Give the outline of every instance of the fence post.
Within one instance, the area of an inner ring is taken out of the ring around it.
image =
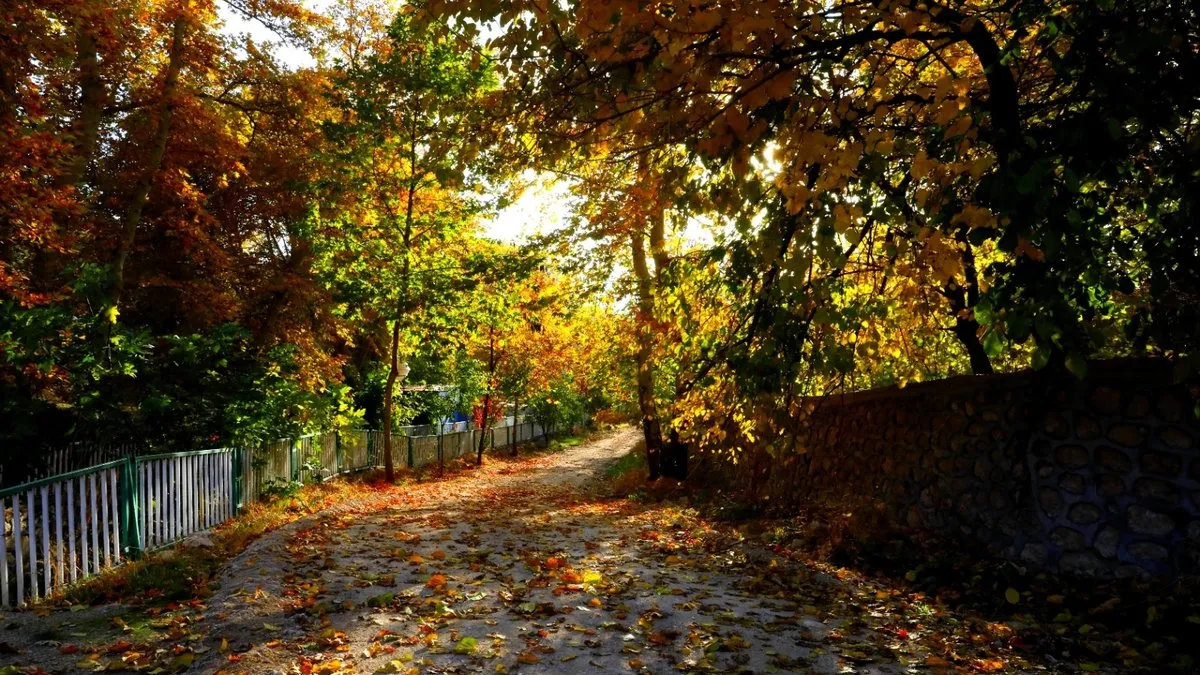
[[[143,546],[139,514],[140,506],[136,473],[136,457],[126,457],[121,469],[118,486],[120,497],[120,535],[122,549],[129,558],[136,559],[141,557]]]
[[[413,437],[410,435],[406,436],[407,442],[407,464],[410,469],[415,468],[414,458]]]
[[[336,468],[337,474],[341,474],[343,470],[343,456],[340,435],[340,431],[335,429],[335,446]]]
[[[244,463],[244,448],[234,448],[231,455],[232,469],[232,476],[231,493],[233,511],[235,515],[242,510]]]

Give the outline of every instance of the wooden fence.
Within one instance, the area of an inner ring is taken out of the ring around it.
[[[268,487],[279,482],[310,482],[380,466],[383,446],[383,432],[359,430],[345,433],[332,432],[273,442],[253,451],[231,448],[127,457],[0,490],[0,607],[23,607],[148,550],[164,547],[216,526],[235,516],[244,505],[260,500]],[[396,465],[415,468],[475,453],[481,432],[460,423],[452,432],[426,436],[392,434]],[[531,440],[544,433],[540,426],[528,422],[491,428],[488,447],[502,447]]]

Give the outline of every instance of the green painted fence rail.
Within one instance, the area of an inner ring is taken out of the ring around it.
[[[168,546],[226,522],[248,504],[258,501],[273,483],[312,482],[379,467],[383,462],[383,432],[373,430],[357,430],[346,432],[331,432],[275,441],[255,450],[224,448],[126,457],[0,490],[0,608],[24,607],[144,552]],[[506,419],[506,424],[481,431],[463,423],[406,428],[391,437],[396,465],[418,468],[475,454],[483,435],[485,448],[498,448],[546,437],[539,425]],[[413,435],[420,431],[433,431],[428,435]]]

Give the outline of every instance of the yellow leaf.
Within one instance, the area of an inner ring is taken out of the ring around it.
[[[1018,604],[1020,600],[1020,593],[1014,588],[1010,587],[1005,590],[1005,597],[1008,603],[1013,604]]]

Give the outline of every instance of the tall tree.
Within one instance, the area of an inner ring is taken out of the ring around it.
[[[388,481],[395,477],[392,444],[392,403],[402,367],[417,331],[411,319],[430,300],[416,265],[435,263],[437,246],[447,238],[447,228],[463,222],[460,199],[452,193],[469,182],[468,166],[488,137],[469,125],[494,79],[485,61],[481,61],[471,45],[455,38],[446,27],[414,21],[411,8],[405,7],[395,16],[382,35],[365,38],[351,28],[350,39],[342,38],[342,52],[336,64],[331,101],[340,112],[326,126],[336,162],[333,181],[343,198],[360,202],[361,219],[392,244],[394,273],[378,288],[385,297],[373,305],[388,326],[387,358],[388,372],[383,401],[384,457]],[[349,13],[342,24],[368,27],[376,21]],[[378,12],[378,8],[349,6],[348,11]]]

